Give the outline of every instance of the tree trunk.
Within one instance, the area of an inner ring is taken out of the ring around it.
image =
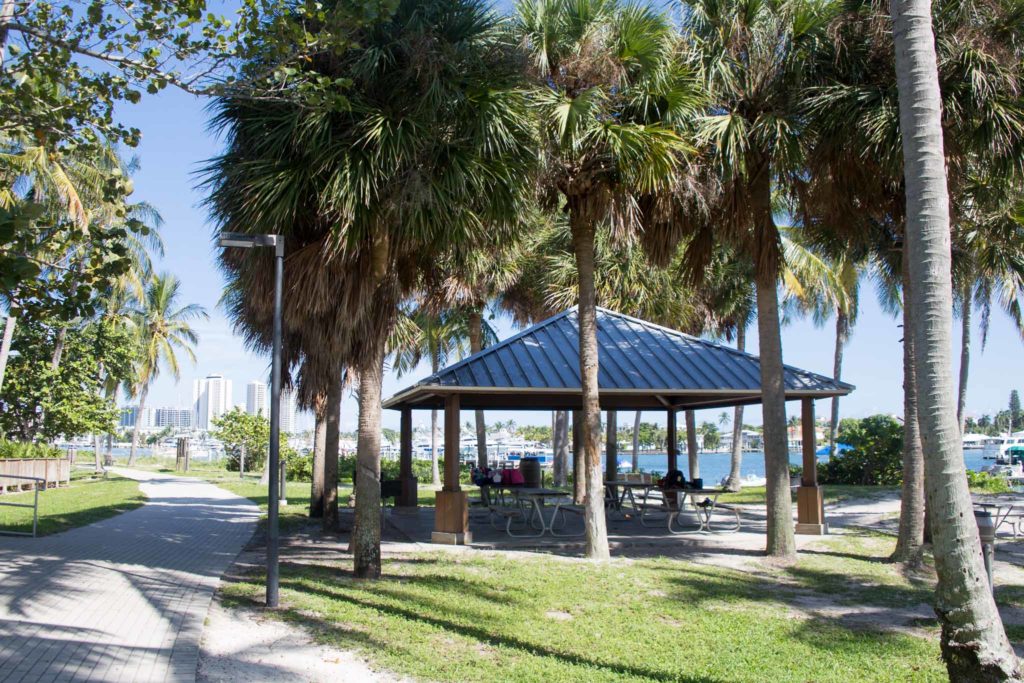
[[[741,487],[741,469],[743,450],[742,435],[744,406],[740,405],[734,408],[733,427],[732,435],[733,437],[730,466],[730,473],[725,487],[730,491],[739,491]],[[738,351],[745,352],[745,323],[740,323],[737,327],[736,347]]]
[[[961,437],[957,424],[951,372],[952,294],[949,210],[941,116],[942,112],[930,0],[893,0],[891,6],[906,192],[906,235],[911,283],[912,327],[920,429],[924,452],[926,496],[931,517],[937,585],[935,608],[941,627],[940,645],[951,681],[989,681],[1022,680],[1017,659],[1008,640],[984,571],[977,526],[964,468]]]
[[[554,412],[553,443],[553,477],[555,486],[561,487],[566,485],[568,468],[569,454],[568,411],[561,410]]]
[[[634,422],[632,438],[632,458],[631,469],[634,473],[639,472],[639,432],[641,421],[642,411],[636,410],[634,418]]]
[[[143,418],[145,404],[148,392],[148,384],[144,384],[141,391],[138,411],[133,429],[132,438],[128,462],[130,468],[134,463],[139,439],[141,422]]]
[[[836,319],[836,334],[834,358],[834,371],[833,376],[836,381],[840,381],[845,344],[849,334],[849,320],[845,312],[837,310]],[[829,432],[829,456],[833,458],[836,454],[836,445],[839,420],[839,396],[831,398],[831,414]]]
[[[326,394],[318,394],[313,401],[315,421],[314,430],[311,492],[309,514],[310,518],[322,518],[324,513],[324,503],[327,423],[326,418]]]
[[[762,153],[754,156],[754,175],[751,180],[751,199],[756,205],[754,209],[759,242],[755,262],[758,271],[755,278],[762,396],[763,434],[765,458],[767,518],[767,538],[766,551],[771,556],[792,561],[796,556],[790,481],[781,328],[778,304],[779,267],[773,246],[778,239],[778,230],[772,214],[771,170],[767,154]]]
[[[594,273],[595,227],[591,220],[581,219],[579,208],[571,211],[573,241],[579,279],[579,302],[578,311],[580,370],[582,395],[583,445],[586,485],[584,521],[585,525],[586,556],[591,559],[601,560],[610,558],[604,507],[604,494],[600,458],[600,436],[601,432],[598,377],[599,365],[596,320],[596,297]]]
[[[972,311],[972,287],[968,285],[964,289],[962,296],[961,337],[961,353],[959,373],[959,380],[957,410],[957,419],[962,434],[965,428],[965,410],[969,371],[971,339],[970,335]]]
[[[62,327],[59,331],[55,343],[54,351],[51,358],[51,370],[56,370],[59,368],[64,348],[66,343],[67,329],[66,327]]]
[[[326,532],[337,532],[340,527],[338,497],[338,465],[340,434],[340,414],[343,386],[340,370],[331,373],[327,388],[324,427],[324,444],[322,529]]]
[[[436,488],[441,485],[439,470],[438,443],[439,436],[438,419],[438,413],[437,409],[431,409],[431,467],[432,485]],[[439,369],[439,359],[436,349],[432,352],[431,359],[432,374],[436,374]]]
[[[914,341],[911,333],[913,309],[910,300],[911,285],[905,244],[902,270],[903,286],[903,326],[904,330],[903,349],[904,398],[903,453],[903,478],[901,496],[901,504],[897,544],[892,557],[894,561],[913,565],[921,561],[925,538],[924,460],[919,428],[917,400],[917,385],[915,375],[915,354]]]
[[[101,452],[103,435],[98,433],[94,435],[94,471],[98,473],[103,471],[102,463],[102,457]]]
[[[687,435],[688,467],[690,481],[700,477],[699,456],[695,415],[694,411],[688,409],[685,413],[685,423]]]
[[[477,443],[478,467],[484,470],[488,465],[488,455],[486,439],[486,427],[484,411],[479,409],[474,411],[475,427]],[[473,355],[482,350],[482,313],[477,307],[470,311],[468,320],[469,326],[470,350]]]
[[[381,571],[380,449],[381,415],[381,399],[384,353],[384,344],[378,343],[375,349],[369,352],[368,364],[360,369],[356,491],[355,520],[352,533],[352,548],[354,556],[354,575],[358,578],[379,578]],[[445,458],[458,457],[458,453],[446,453]]]
[[[4,62],[6,47],[9,37],[9,33],[8,24],[13,16],[15,7],[15,0],[4,0],[0,6],[0,68],[4,67]],[[2,365],[0,365],[0,380],[2,380]]]
[[[6,318],[3,337],[0,343],[0,390],[2,390],[4,376],[10,353],[13,336],[15,330],[17,318],[16,314],[12,308],[9,310]]]

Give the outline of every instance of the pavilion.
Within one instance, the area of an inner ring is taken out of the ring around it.
[[[412,474],[412,409],[444,409],[444,453],[460,452],[460,410],[578,410],[582,408],[579,368],[578,316],[575,306],[444,369],[386,399],[382,407],[401,411],[400,468],[402,492],[397,501],[398,506],[416,506],[416,481]],[[602,410],[664,410],[667,415],[667,469],[677,469],[677,412],[683,410],[714,408],[762,403],[758,357],[603,308],[598,308],[599,399]],[[785,399],[802,402],[803,446],[803,476],[798,492],[798,533],[819,534],[827,533],[821,491],[817,483],[813,400],[848,395],[854,386],[786,365],[784,376]],[[459,458],[445,458],[444,487],[437,495],[433,541],[458,544],[470,542],[467,493],[459,485]]]

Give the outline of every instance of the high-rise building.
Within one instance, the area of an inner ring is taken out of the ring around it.
[[[247,384],[246,393],[246,412],[251,415],[261,415],[269,418],[268,388],[265,382],[252,381]]]
[[[195,417],[193,423],[198,430],[209,430],[212,426],[213,420],[223,414],[230,411],[233,406],[232,395],[232,381],[219,374],[212,374],[203,379],[195,379],[193,385],[193,410]]]
[[[140,430],[152,429],[155,425],[155,411],[151,408],[145,408],[141,413],[141,419],[138,406],[131,406],[122,408],[119,424],[121,427],[132,428],[138,423]]]
[[[296,396],[293,390],[282,390],[280,400],[280,408],[281,412],[280,419],[280,429],[282,433],[287,434],[295,433]]]
[[[187,409],[165,407],[163,408],[157,408],[155,414],[155,426],[159,428],[170,427],[180,429],[186,429],[190,427],[192,423],[192,411]]]

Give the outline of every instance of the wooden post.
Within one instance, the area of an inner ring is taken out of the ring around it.
[[[585,496],[585,459],[584,452],[583,415],[581,410],[574,410],[572,418],[573,422],[572,429],[572,445],[574,490],[574,503],[583,504]]]
[[[816,443],[814,409],[813,399],[806,398],[802,400],[802,440],[803,472],[800,486],[797,492],[798,516],[795,532],[799,534],[818,535],[828,534],[828,530],[823,511],[823,497],[817,481],[816,459]]]
[[[667,413],[667,467],[668,471],[678,470],[677,424],[677,415],[674,408],[670,408]]]
[[[444,442],[445,446],[444,465],[444,488],[436,493],[435,528],[432,534],[432,542],[445,544],[466,545],[471,543],[472,539],[468,523],[468,494],[462,491],[459,484],[460,403],[458,394],[446,396],[444,416]]]
[[[609,409],[606,413],[606,454],[605,469],[606,481],[613,481],[617,479],[618,460],[617,439],[617,412]]]
[[[412,464],[412,415],[411,408],[402,408],[400,419],[400,469],[399,478],[401,485],[401,493],[396,502],[396,507],[416,508],[418,500],[418,479],[413,475]]]

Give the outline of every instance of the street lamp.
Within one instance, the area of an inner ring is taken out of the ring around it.
[[[266,606],[276,608],[279,603],[279,473],[281,366],[283,271],[284,249],[284,238],[280,235],[251,235],[243,233],[221,232],[218,239],[218,246],[222,248],[275,247],[275,277],[273,327],[269,462],[269,485]]]

